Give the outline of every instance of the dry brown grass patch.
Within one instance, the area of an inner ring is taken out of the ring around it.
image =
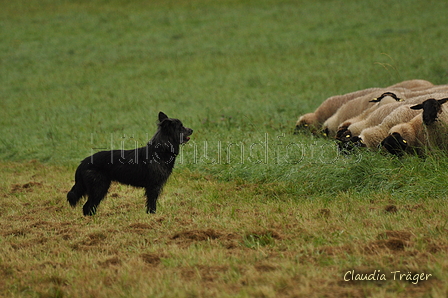
[[[30,182],[22,184],[12,184],[11,187],[11,193],[15,193],[30,192],[34,191],[37,188],[39,188],[43,186],[43,183],[34,181],[30,181]]]
[[[330,200],[307,200],[285,197],[280,200],[269,200],[268,195],[287,196],[274,185],[266,185],[266,192],[255,184],[227,182],[218,182],[208,179],[189,177],[187,172],[171,180],[161,197],[160,212],[152,217],[143,211],[142,191],[115,185],[110,197],[94,217],[82,217],[80,208],[71,209],[66,201],[66,191],[71,184],[72,170],[45,179],[50,170],[37,164],[27,164],[20,173],[8,176],[1,191],[5,202],[0,209],[5,214],[0,218],[2,242],[0,264],[0,292],[18,296],[22,293],[30,293],[29,297],[149,297],[163,292],[175,296],[210,297],[215,296],[290,297],[363,297],[381,290],[394,294],[399,288],[403,296],[418,297],[434,291],[429,285],[443,291],[446,285],[442,268],[448,266],[443,255],[448,251],[448,246],[444,231],[444,213],[425,200],[424,208],[415,203],[406,207],[394,202],[400,212],[385,212],[383,206],[391,202],[379,195],[373,203],[353,200],[347,193]],[[341,270],[353,268],[424,271],[440,275],[433,281],[416,286],[405,282],[348,284],[341,281]],[[229,190],[238,194],[238,201],[230,196]],[[30,181],[45,181],[45,183],[25,185]],[[16,193],[10,193],[13,184]],[[369,212],[371,206],[377,212]],[[419,294],[412,294],[414,288]]]

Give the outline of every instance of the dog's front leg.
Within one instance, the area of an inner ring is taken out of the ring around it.
[[[147,213],[156,213],[156,205],[157,199],[160,193],[160,190],[161,189],[152,187],[153,188],[146,188],[146,195],[147,199],[146,204],[147,209],[146,210]]]

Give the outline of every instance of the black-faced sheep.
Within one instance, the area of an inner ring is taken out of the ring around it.
[[[374,91],[373,93],[360,97],[348,102],[339,108],[334,115],[325,121],[322,128],[325,135],[330,137],[334,137],[340,125],[346,120],[357,116],[364,113],[366,110],[366,115],[367,115],[377,108],[374,108],[375,102],[372,102],[370,97],[379,91]],[[407,80],[382,89],[379,94],[372,97],[376,98],[383,93],[394,93],[395,100],[399,99],[405,99],[411,96],[415,96],[423,94],[428,90],[435,87],[431,82],[424,80]],[[385,101],[380,105],[390,103]],[[392,103],[394,101],[390,99]]]
[[[398,102],[402,102],[404,99],[397,97],[396,93],[389,92],[385,92],[379,97],[373,99],[369,101],[377,104],[375,104],[360,114],[341,123],[338,128],[337,133],[342,133],[351,127],[352,129],[350,130],[353,135],[359,135],[362,129],[357,127],[367,127],[364,125],[368,125],[365,120],[374,112],[385,105]],[[364,122],[361,124],[356,124],[360,122]]]
[[[380,144],[391,154],[402,156],[405,152],[409,153],[413,153],[422,154],[424,149],[427,144],[427,139],[424,132],[422,117],[420,113],[408,122],[399,124],[394,126],[390,129],[389,134]]]
[[[425,134],[428,140],[428,145],[430,149],[435,149],[448,150],[448,107],[442,104],[447,103],[448,98],[445,98],[437,100],[432,98],[426,100],[422,103],[411,107],[411,109],[416,110],[423,110],[422,115],[422,120],[425,130]]]
[[[423,109],[423,104],[416,105],[414,104],[430,97],[440,97],[444,98],[448,96],[447,92],[437,92],[430,94],[410,99],[407,104],[402,105],[395,109],[386,117],[383,120],[379,125],[367,128],[362,131],[359,136],[358,141],[362,143],[367,147],[372,148],[378,148],[382,140],[383,140],[387,137],[390,130],[393,126],[410,121],[413,118],[420,113],[419,109]],[[426,108],[429,119],[434,119],[434,108],[431,108],[438,104],[429,104],[429,101]],[[443,115],[445,123],[448,123],[448,112],[446,112],[441,115]],[[445,125],[439,125],[441,128],[432,127],[432,130],[442,129]],[[424,117],[422,121],[426,121]],[[412,105],[414,108],[410,108]]]
[[[296,130],[303,128],[310,130],[314,133],[321,130],[322,124],[335,114],[337,110],[345,104],[355,99],[377,91],[382,93],[390,90],[398,89],[402,91],[409,90],[416,90],[425,89],[434,85],[430,82],[425,80],[407,80],[393,85],[386,88],[371,88],[357,91],[342,95],[333,96],[327,99],[312,113],[308,113],[301,116],[296,123]],[[345,120],[352,117],[350,117],[343,119]]]
[[[358,136],[362,130],[368,127],[377,125],[394,109],[403,104],[413,103],[417,103],[425,97],[426,97],[430,94],[436,94],[448,91],[448,85],[439,85],[421,90],[413,90],[406,93],[406,101],[395,96],[395,98],[399,103],[390,102],[385,100],[373,106],[365,111],[360,115],[345,121],[338,126],[337,138],[338,140],[342,133],[344,136],[348,134],[352,136]],[[393,93],[389,95],[393,97]]]
[[[446,97],[448,85],[443,85],[428,89],[422,95],[422,92],[414,92],[409,93],[410,98],[402,102],[391,103],[386,105],[380,106],[365,119],[361,121],[356,122],[350,125],[347,129],[343,129],[339,130],[336,137],[338,141],[343,143],[348,141],[353,140],[352,137],[359,136],[362,131],[370,127],[374,127],[381,124],[386,117],[391,114],[394,110],[403,105],[407,105],[420,103],[425,100],[429,97]]]
[[[389,115],[385,117],[379,125],[367,128],[362,131],[355,141],[360,143],[369,148],[378,148],[382,141],[386,138],[388,134],[390,129],[394,126],[400,123],[407,122],[420,113],[416,110],[409,109],[411,105],[402,105],[393,110]]]
[[[377,102],[371,100],[379,97],[386,91],[380,90],[357,98],[345,104],[337,110],[335,114],[325,121],[322,127],[324,135],[331,137],[335,137],[337,132],[340,124],[346,120],[354,117],[359,115],[368,109],[374,106]],[[398,90],[388,89],[388,95],[392,90],[396,98],[402,98],[403,94],[402,90]],[[385,96],[382,101],[389,103],[397,101],[393,97],[389,96]]]
[[[301,129],[303,128],[308,129],[314,133],[320,130],[323,123],[329,118],[343,105],[347,102],[359,97],[373,92],[382,89],[380,88],[368,88],[370,89],[361,90],[342,95],[338,95],[327,98],[313,113],[308,113],[301,116],[296,123],[296,129]]]

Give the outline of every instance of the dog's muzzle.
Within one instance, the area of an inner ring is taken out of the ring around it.
[[[182,144],[183,144],[187,143],[190,139],[190,137],[193,132],[193,130],[188,128],[185,134],[182,134]]]

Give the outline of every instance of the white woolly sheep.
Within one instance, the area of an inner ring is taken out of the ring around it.
[[[398,98],[402,98],[403,94],[402,90],[393,89],[389,89],[385,90],[379,90],[374,92],[357,98],[345,104],[337,110],[335,114],[325,121],[322,128],[325,135],[329,137],[334,137],[337,131],[340,124],[346,120],[355,117],[376,104],[376,102],[372,102],[372,99],[378,98],[385,92],[392,92],[397,95]],[[393,98],[388,96],[389,100],[396,101]]]
[[[348,102],[338,109],[335,114],[325,121],[323,125],[323,129],[324,135],[331,137],[335,136],[339,126],[342,123],[346,120],[357,116],[374,105],[367,96],[374,95],[376,91],[370,94],[360,97]],[[374,96],[375,98],[385,92],[394,92],[399,98],[406,99],[408,94],[412,94],[412,92],[417,92],[426,90],[434,86],[431,82],[424,80],[411,80],[407,81],[404,81],[383,89],[381,93]]]
[[[406,94],[407,99],[403,101],[393,103],[376,105],[371,108],[375,110],[369,114],[366,111],[357,117],[347,120],[338,127],[337,139],[344,140],[353,136],[358,136],[363,129],[374,126],[379,125],[387,115],[388,115],[396,108],[404,104],[413,104],[419,103],[431,96],[435,95],[439,96],[448,90],[448,85],[440,85],[421,91],[412,91]],[[366,118],[364,114],[368,115]]]
[[[402,105],[395,109],[387,116],[383,120],[379,125],[371,127],[365,129],[360,133],[359,137],[353,139],[354,141],[358,141],[368,148],[377,148],[380,144],[387,136],[390,129],[394,126],[400,123],[407,122],[418,114],[419,112],[415,110],[410,109],[411,105],[407,104],[408,105]]]
[[[367,109],[360,114],[341,123],[338,127],[338,133],[342,131],[346,131],[349,127],[353,127],[351,131],[353,135],[358,135],[362,129],[357,129],[357,123],[362,122],[368,118],[371,114],[381,107],[393,103],[402,102],[404,99],[397,97],[395,93],[389,92],[385,92],[379,97],[370,101],[377,103]]]
[[[309,129],[313,132],[320,130],[322,124],[336,112],[341,106],[347,102],[359,97],[373,92],[382,89],[380,88],[368,88],[370,89],[361,90],[342,95],[338,95],[327,98],[313,113],[308,113],[301,116],[296,123],[296,129],[305,128]]]
[[[418,154],[422,154],[425,146],[442,148],[443,149],[447,149],[443,144],[447,142],[448,124],[448,116],[445,110],[441,105],[447,101],[447,98],[439,100],[431,99],[426,99],[423,103],[410,107],[415,110],[423,109],[424,111],[422,115],[418,115],[408,122],[399,124],[391,128],[389,132],[389,136],[385,138],[382,142],[383,147],[393,154],[400,155],[404,152],[409,152],[411,151]],[[442,113],[442,122],[436,120],[440,120],[438,115]]]
[[[380,144],[390,153],[396,155],[403,155],[404,152],[422,154],[425,146],[427,145],[427,139],[424,132],[422,116],[418,114],[408,122],[399,124],[394,126],[389,130],[389,134]]]
[[[363,143],[366,147],[373,148],[377,148],[380,144],[382,140],[387,137],[390,129],[394,126],[401,123],[408,122],[418,114],[419,114],[419,111],[415,109],[410,109],[410,107],[416,103],[421,102],[429,97],[444,98],[448,96],[446,92],[440,93],[435,93],[424,95],[408,100],[408,103],[400,106],[395,109],[387,116],[383,120],[379,125],[367,128],[362,131],[357,139],[353,140]]]
[[[386,88],[371,88],[357,91],[342,95],[333,96],[327,99],[312,113],[308,113],[301,116],[296,123],[296,129],[305,128],[309,129],[314,133],[321,128],[322,124],[329,118],[342,106],[346,103],[367,94],[380,90],[387,91],[386,89],[393,89],[397,88],[413,90],[429,88],[434,85],[431,82],[423,80],[407,80],[393,85]]]
[[[411,109],[416,110],[423,109],[422,116],[422,121],[424,125],[425,131],[426,136],[428,140],[428,144],[430,149],[435,149],[448,150],[448,107],[442,104],[447,103],[448,98],[445,98],[437,100],[432,98],[426,100],[422,103],[411,107]]]

